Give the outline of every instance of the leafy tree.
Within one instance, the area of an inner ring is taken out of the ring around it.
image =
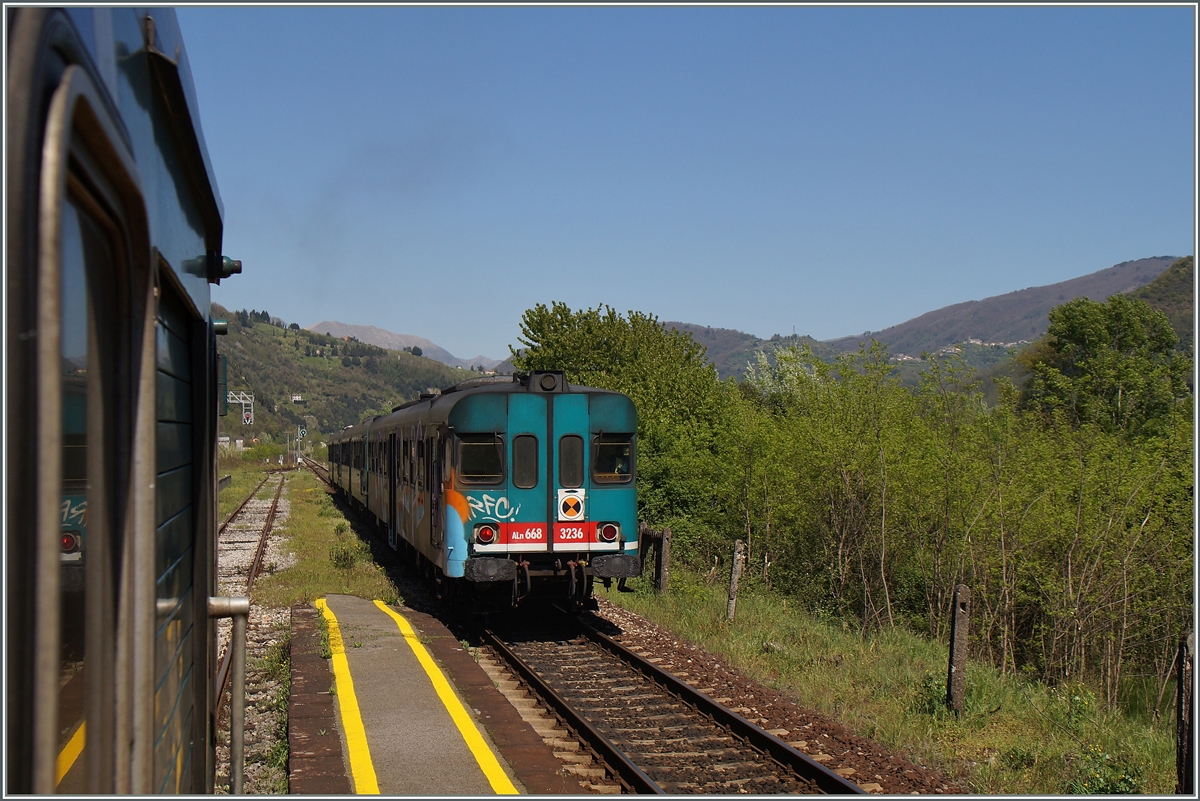
[[[413,346],[411,350],[412,355],[419,357],[423,355],[422,349],[418,346]]]
[[[1093,423],[1108,431],[1140,432],[1161,430],[1162,422],[1188,393],[1187,383],[1192,360],[1175,350],[1178,339],[1165,315],[1142,301],[1116,294],[1101,304],[1082,297],[1052,309],[1048,333],[1027,358],[1031,376],[1024,395],[1024,405],[1047,414],[1062,413],[1073,424]]]
[[[540,304],[526,311],[521,320],[521,350],[509,348],[517,371],[564,370],[570,383],[621,391],[633,399],[639,415],[639,505],[642,518],[655,525],[671,525],[680,542],[710,534],[713,511],[715,456],[729,441],[722,433],[728,425],[732,386],[722,385],[702,346],[685,333],[666,329],[653,315],[631,310],[624,316],[608,306],[572,311],[566,304],[554,301],[550,307]]]

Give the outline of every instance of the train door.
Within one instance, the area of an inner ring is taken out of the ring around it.
[[[510,533],[510,549],[546,551],[548,544],[551,505],[549,473],[553,460],[552,449],[547,428],[547,395],[515,393],[509,395],[508,444],[509,484],[506,499],[495,507],[495,516],[503,522],[530,524],[517,527],[515,531],[522,539],[518,542],[513,540]]]
[[[404,534],[405,538],[411,546],[416,547],[416,448],[414,436],[414,430],[411,426],[405,433],[403,446],[405,459],[404,476],[405,482],[402,503],[404,510],[403,518]]]
[[[442,545],[444,523],[441,505],[442,485],[441,481],[440,436],[436,433],[432,436],[428,437],[426,441],[426,451],[429,464],[429,494],[430,538],[432,546],[440,549]],[[439,555],[438,562],[443,562],[442,555]]]
[[[368,431],[364,433],[358,443],[360,453],[358,483],[360,496],[359,500],[365,509],[368,502],[369,462],[369,427]]]
[[[552,498],[553,508],[551,520],[552,534],[552,549],[556,551],[590,550],[587,544],[591,539],[588,523],[586,483],[588,454],[585,445],[588,435],[588,396],[584,394],[556,394],[548,396],[553,410],[551,416],[555,463]]]
[[[388,437],[386,451],[387,468],[386,515],[388,544],[394,550],[398,547],[397,538],[397,487],[398,481],[397,436],[396,432],[391,432]]]
[[[422,428],[418,425],[414,442],[415,452],[414,458],[415,470],[415,501],[413,507],[414,522],[413,529],[414,542],[420,552],[428,551],[427,518],[427,497],[425,445]]]

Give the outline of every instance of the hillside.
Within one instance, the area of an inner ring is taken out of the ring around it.
[[[761,339],[751,334],[733,329],[717,328],[675,321],[662,323],[668,329],[674,329],[690,334],[693,339],[706,348],[709,360],[713,363],[722,379],[732,377],[740,380],[745,374],[748,364],[754,363],[759,352],[769,352],[779,347],[807,344],[821,358],[832,358],[838,351],[808,336],[781,336],[777,334],[768,339]]]
[[[887,344],[892,355],[906,354],[914,356],[973,338],[985,342],[1015,343],[1034,340],[1047,330],[1049,311],[1055,306],[1081,296],[1102,302],[1111,295],[1130,292],[1148,284],[1165,271],[1179,257],[1161,256],[1126,262],[1074,279],[1049,285],[1029,288],[977,301],[969,301],[941,308],[880,331],[869,332],[869,336]],[[826,341],[830,345],[846,351],[856,349],[865,336],[853,336]]]
[[[216,305],[212,314],[229,320],[229,334],[218,339],[218,351],[228,358],[228,390],[255,393],[254,425],[242,426],[239,406],[231,404],[228,416],[220,418],[220,433],[235,438],[279,440],[303,423],[312,442],[372,414],[386,411],[426,390],[446,387],[473,375],[425,357],[380,348],[363,342],[330,337],[299,328],[287,329],[278,320],[274,323],[252,319],[243,312],[231,313]]]
[[[467,369],[474,367],[490,370],[502,361],[481,355],[468,359],[462,359],[455,356],[428,339],[413,335],[395,333],[375,326],[351,325],[333,321],[323,321],[307,327],[309,331],[331,335],[337,338],[352,337],[362,342],[386,349],[400,351],[417,347],[421,349],[421,355],[452,367]]]
[[[1188,351],[1194,343],[1194,257],[1188,256],[1175,262],[1152,282],[1130,293],[1132,297],[1146,301],[1150,306],[1165,313],[1180,340],[1180,347]]]

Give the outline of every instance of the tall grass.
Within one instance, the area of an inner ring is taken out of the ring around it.
[[[286,496],[290,507],[288,516],[279,529],[284,549],[295,555],[295,563],[277,571],[268,564],[268,573],[257,578],[253,590],[254,602],[275,607],[308,604],[330,593],[353,595],[367,599],[381,599],[390,604],[399,602],[399,591],[380,567],[374,563],[367,545],[358,537],[318,480],[307,469],[288,472]],[[222,458],[221,472],[232,476],[232,484],[219,496],[219,511],[222,521],[262,478],[264,465],[246,459]]]
[[[1004,676],[983,664],[969,663],[966,672],[966,712],[958,719],[944,707],[948,646],[896,629],[863,634],[854,622],[813,615],[749,582],[739,595],[735,623],[725,624],[727,588],[684,569],[673,566],[670,593],[656,596],[645,578],[629,582],[634,593],[607,592],[608,599],[647,618],[683,639],[718,655],[749,676],[788,695],[800,705],[832,716],[852,731],[907,754],[919,764],[940,768],[971,792],[1037,794],[1055,793],[1174,792],[1174,733],[1168,720],[1156,724],[1145,714],[1105,711],[1092,688],[1072,683],[1050,687],[1023,677]]]

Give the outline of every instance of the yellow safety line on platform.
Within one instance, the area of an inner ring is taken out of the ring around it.
[[[339,626],[333,612],[322,597],[314,603],[326,620],[339,706],[349,755],[349,760],[356,794],[380,794],[366,735],[359,708]]]
[[[414,630],[407,620],[378,599],[374,604],[393,619],[430,679],[437,693],[495,793],[500,794],[518,794],[518,791],[500,765],[496,757],[483,738],[476,725],[455,694],[446,678],[418,638]]]
[[[59,754],[56,761],[56,774],[55,783],[56,787],[71,769],[85,746],[86,740],[86,720],[81,723],[79,727]]]

